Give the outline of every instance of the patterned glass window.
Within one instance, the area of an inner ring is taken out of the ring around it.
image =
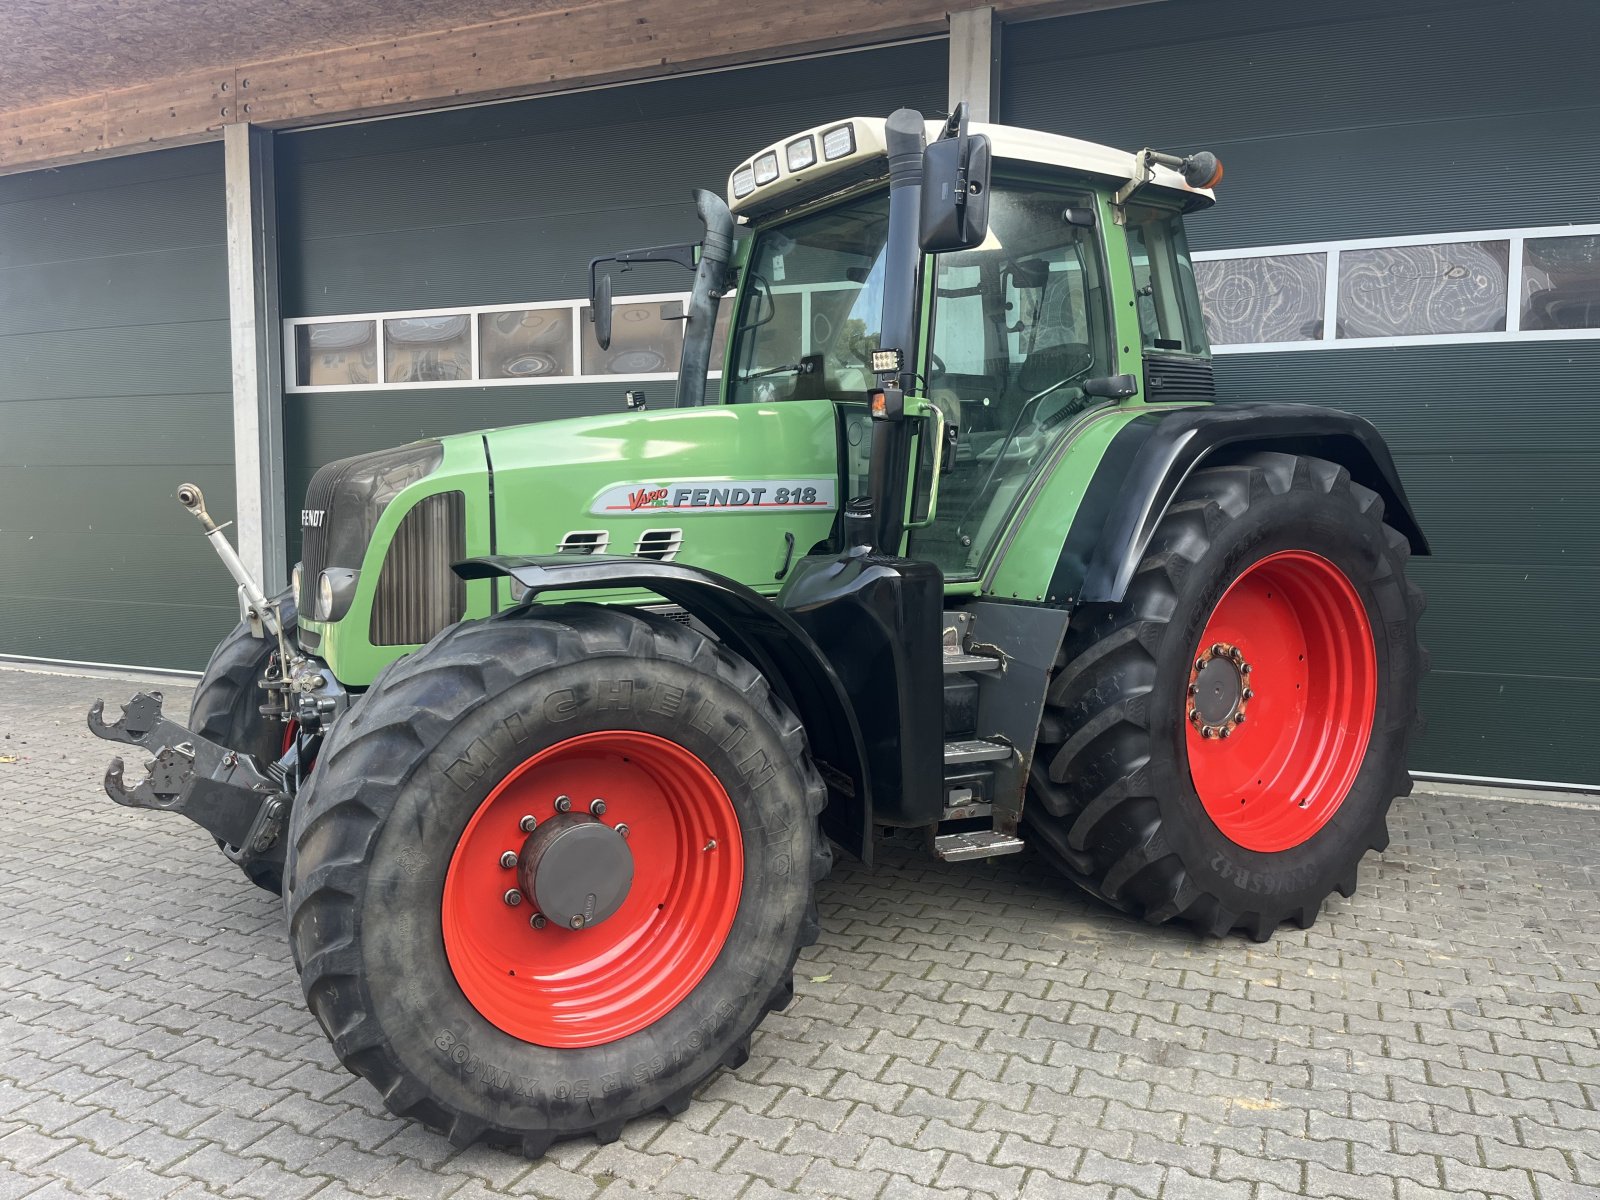
[[[1522,330],[1600,329],[1600,235],[1528,238],[1524,247],[1520,325]]]
[[[472,378],[470,317],[464,313],[388,319],[384,320],[385,364],[384,381],[391,383],[411,383],[468,380]]]
[[[296,384],[300,386],[361,386],[377,383],[377,345],[376,322],[371,320],[353,320],[301,324],[295,328]]]
[[[1347,249],[1340,254],[1337,308],[1337,331],[1339,338],[1356,338],[1493,332],[1506,329],[1509,274],[1509,241],[1478,241]]]
[[[571,307],[556,308],[535,308],[488,312],[479,315],[479,379],[525,379],[573,376],[573,311]]]
[[[1323,338],[1327,255],[1319,253],[1260,256],[1198,261],[1194,264],[1210,342],[1214,345],[1258,344],[1317,340]]]

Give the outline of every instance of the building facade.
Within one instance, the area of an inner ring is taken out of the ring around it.
[[[231,585],[171,493],[183,478],[201,484],[216,515],[236,515],[266,574],[281,580],[295,557],[300,499],[312,471],[331,459],[434,434],[605,411],[630,387],[670,392],[686,275],[648,266],[619,277],[618,340],[603,354],[586,333],[587,260],[608,250],[694,238],[692,187],[720,188],[741,156],[796,129],[906,105],[941,114],[957,89],[996,119],[1120,146],[1215,151],[1227,166],[1218,206],[1189,222],[1224,397],[1329,403],[1370,417],[1388,438],[1436,554],[1414,565],[1431,605],[1422,630],[1433,657],[1414,768],[1425,773],[1581,785],[1600,784],[1600,755],[1587,739],[1600,714],[1599,410],[1592,381],[1600,361],[1600,157],[1593,154],[1600,97],[1583,73],[1560,68],[1551,47],[1600,37],[1600,11],[1580,0],[1360,0],[1297,6],[1257,0],[1162,0],[1152,3],[960,13],[942,30],[658,78],[355,121],[228,127],[220,140],[0,176],[0,655],[196,670],[237,615]]]

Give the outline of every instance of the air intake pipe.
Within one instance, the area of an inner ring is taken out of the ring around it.
[[[695,189],[694,199],[704,230],[688,308],[675,402],[677,407],[695,407],[704,403],[719,300],[728,285],[728,265],[732,256],[734,236],[734,219],[722,197],[703,189]]]

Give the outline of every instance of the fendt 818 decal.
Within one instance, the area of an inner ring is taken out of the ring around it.
[[[793,480],[689,480],[619,484],[606,489],[593,502],[590,512],[598,514],[656,514],[663,511],[722,513],[759,510],[768,511],[801,508],[819,511],[832,511],[836,506],[836,483],[830,477]]]

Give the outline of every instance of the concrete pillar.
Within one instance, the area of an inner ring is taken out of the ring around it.
[[[1000,122],[1001,47],[1000,22],[993,6],[950,12],[948,104],[952,107],[963,99],[967,102],[969,119],[975,122]]]
[[[224,126],[225,186],[229,304],[232,360],[237,545],[240,558],[270,597],[288,584],[284,474],[281,322],[279,301],[273,134],[248,124],[238,123]]]

